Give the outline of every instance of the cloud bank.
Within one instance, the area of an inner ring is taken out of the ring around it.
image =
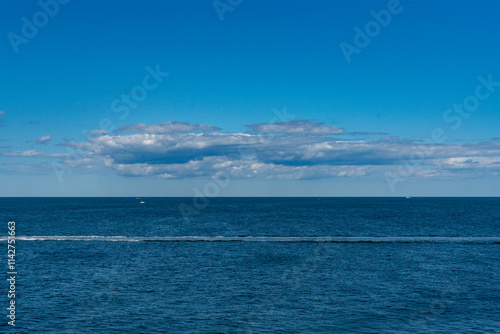
[[[381,176],[410,160],[418,159],[411,177],[431,179],[446,179],[487,175],[496,176],[500,171],[500,141],[496,141],[462,144],[427,144],[421,141],[384,137],[366,140],[354,139],[340,139],[333,136],[343,134],[343,129],[308,120],[298,120],[286,122],[250,124],[248,133],[222,133],[213,125],[169,122],[150,125],[138,124],[124,126],[117,131],[117,136],[100,133],[100,136],[88,138],[85,143],[68,143],[67,146],[83,151],[87,169],[101,167],[115,170],[118,174],[126,176],[154,176],[162,178],[212,177],[224,173],[234,178],[313,179],[317,178]]]

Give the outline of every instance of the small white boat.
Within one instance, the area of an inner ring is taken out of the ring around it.
[[[140,201],[140,204],[144,204],[145,202],[144,201]]]

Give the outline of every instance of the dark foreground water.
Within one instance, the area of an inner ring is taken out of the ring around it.
[[[193,206],[192,199],[152,198],[86,198],[52,199],[0,199],[0,244],[4,251],[2,267],[7,278],[7,221],[16,221],[16,328],[7,325],[8,281],[0,286],[2,321],[0,331],[22,333],[500,333],[500,199],[403,198],[383,199],[352,198],[217,198]]]

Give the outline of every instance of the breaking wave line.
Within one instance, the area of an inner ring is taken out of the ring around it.
[[[136,242],[259,242],[282,243],[386,243],[448,243],[471,244],[500,244],[500,237],[465,237],[455,236],[451,237],[443,236],[388,236],[384,237],[352,236],[347,237],[339,236],[234,236],[15,236],[16,241],[69,241]],[[1,236],[0,241],[8,241],[8,236]]]

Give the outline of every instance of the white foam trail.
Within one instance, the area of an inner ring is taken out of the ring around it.
[[[469,244],[488,243],[493,244],[500,243],[500,237],[462,237],[430,236],[368,237],[361,236],[357,237],[326,236],[316,237],[311,237],[305,236],[301,237],[281,236],[167,236],[163,237],[159,236],[150,236],[152,237],[140,236],[131,237],[125,236],[16,236],[16,240],[23,241],[101,241],[124,242],[280,242],[289,243],[293,242],[326,243],[460,243]],[[0,241],[6,241],[8,237],[0,237]]]

